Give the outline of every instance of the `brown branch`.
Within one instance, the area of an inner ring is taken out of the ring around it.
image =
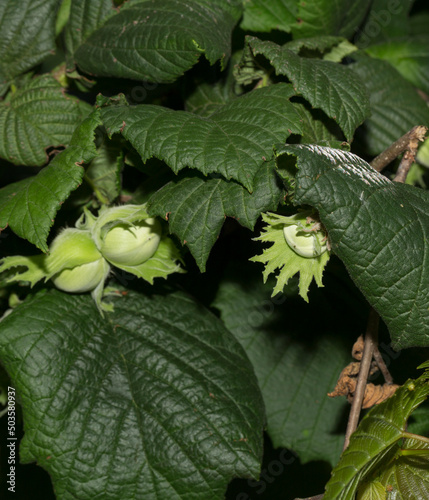
[[[405,151],[410,149],[411,144],[418,143],[419,141],[423,141],[428,127],[420,126],[416,126],[399,139],[396,141],[370,163],[373,168],[379,172],[382,170],[402,153]]]
[[[416,134],[410,137],[410,141],[407,150],[404,155],[399,166],[396,174],[393,180],[397,182],[405,183],[407,175],[415,159],[417,152],[419,141],[423,141],[425,134],[428,129],[425,127],[416,127],[422,130],[416,130]]]
[[[393,378],[389,371],[379,350],[377,345],[375,345],[374,348],[373,357],[376,362],[379,369],[383,375],[384,379],[387,384],[392,385],[393,383]]]
[[[343,451],[348,447],[352,433],[356,430],[358,423],[368,377],[371,365],[374,349],[374,345],[376,345],[378,341],[378,329],[379,317],[375,310],[371,308],[368,319],[365,338],[364,348],[356,387],[351,408],[345,436]]]

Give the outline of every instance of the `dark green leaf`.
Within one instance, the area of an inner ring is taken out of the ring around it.
[[[408,23],[409,29],[409,33],[415,35],[427,35],[427,27],[429,23],[429,12],[422,11],[410,17]]]
[[[331,49],[345,40],[343,37],[324,35],[326,36],[321,36],[305,38],[299,38],[286,43],[284,46],[289,50],[291,50],[298,55],[305,56],[305,53],[309,53],[313,55],[316,53],[321,56],[328,52]]]
[[[241,23],[241,29],[246,30],[264,32],[275,30],[280,30],[290,32],[292,25],[295,23],[298,12],[298,6],[296,0],[272,0],[268,2],[265,0],[246,0],[244,3],[244,10],[243,19]]]
[[[233,60],[231,60],[227,71],[222,73],[222,76],[208,77],[207,71],[204,72],[205,80],[199,81],[189,93],[185,101],[185,110],[205,117],[209,116],[237,97],[234,91],[234,87],[235,81],[233,75]]]
[[[364,125],[365,135],[364,139],[367,153],[374,155],[380,154],[386,148],[416,125],[429,125],[429,109],[425,102],[417,93],[415,88],[408,82],[387,62],[373,59],[368,57],[350,66],[366,85],[370,99],[371,116],[367,119]]]
[[[121,191],[121,173],[123,166],[122,144],[118,141],[110,141],[106,138],[97,149],[97,156],[91,162],[87,169],[84,179],[88,182],[101,203],[109,205],[118,197]]]
[[[243,346],[254,367],[265,403],[268,423],[267,430],[275,447],[287,447],[294,450],[303,462],[314,460],[326,460],[335,466],[341,453],[344,437],[338,429],[346,403],[341,398],[331,399],[326,396],[334,387],[340,372],[350,358],[349,348],[339,335],[335,337],[327,333],[323,300],[308,306],[300,299],[281,295],[271,298],[272,285],[263,285],[259,272],[254,265],[256,273],[250,269],[244,268],[231,274],[221,284],[213,306],[220,310],[222,320]],[[329,333],[334,328],[340,328],[341,322],[337,314],[337,327],[329,326]],[[343,300],[336,296],[337,302]]]
[[[326,487],[325,497],[331,500],[354,500],[358,483],[378,466],[389,461],[395,453],[398,442],[404,435],[408,419],[415,408],[419,406],[427,397],[429,393],[429,386],[426,373],[416,381],[408,381],[403,387],[399,388],[393,396],[383,403],[374,407],[364,418],[352,436],[348,447],[343,454],[339,463],[333,471],[332,476]]]
[[[373,57],[387,61],[394,66],[403,77],[417,87],[429,94],[429,35],[416,36],[399,39],[390,39],[384,43],[371,46],[365,50]]]
[[[429,489],[429,444],[419,439],[405,439],[395,460],[391,465],[391,469],[384,473],[383,478],[384,484],[389,485],[390,496],[396,500],[411,500],[425,498]],[[406,455],[402,455],[405,451]]]
[[[365,16],[371,0],[308,0],[297,2],[299,6],[297,17],[297,22],[292,28],[292,33],[295,38],[301,38],[322,35],[340,35],[348,38],[353,35],[358,28]]]
[[[74,65],[73,60],[74,54],[90,35],[100,27],[101,27],[106,20],[117,14],[118,11],[114,7],[112,0],[73,0],[70,7],[69,19],[65,31],[65,42],[67,50],[66,54],[69,68],[72,69]]]
[[[178,235],[183,244],[188,246],[202,272],[205,270],[205,265],[211,249],[218,237],[226,216],[234,217],[243,226],[252,229],[261,213],[268,210],[275,210],[284,194],[280,186],[274,170],[273,161],[262,164],[255,178],[255,188],[252,194],[234,181],[228,182],[221,178],[204,179],[199,176],[186,177],[181,180],[171,182],[161,189],[149,201],[149,212],[153,215],[158,215],[168,220],[170,231]]]
[[[1,0],[0,5],[0,52],[1,56],[0,67],[0,95],[4,94],[13,79],[41,62],[55,50],[55,23],[58,0]]]
[[[45,252],[48,252],[47,239],[50,228],[53,224],[55,215],[69,194],[80,185],[84,174],[83,163],[88,163],[97,155],[94,143],[94,131],[100,123],[98,110],[86,118],[83,122],[75,131],[67,149],[56,156],[53,161],[36,175],[12,184],[0,190],[0,227],[4,228],[8,225],[19,236],[26,239]]]
[[[57,499],[164,500],[169,499],[222,500],[229,479],[235,476],[254,477],[258,474],[262,452],[263,405],[253,370],[243,350],[236,340],[214,316],[191,299],[180,293],[150,297],[130,291],[114,300],[115,311],[102,318],[89,296],[42,291],[27,301],[1,322],[0,349],[2,360],[12,379],[23,408],[25,434],[20,446],[21,460],[25,462],[36,461],[51,474]]]
[[[190,96],[186,99],[186,110],[204,117],[208,117],[230,101],[235,98],[231,88],[229,88],[219,83],[218,84],[204,83],[198,85],[198,86]]]
[[[399,0],[372,0],[369,14],[366,18],[364,23],[357,32],[357,43],[361,48],[365,48],[369,46],[396,36],[405,36],[409,34],[408,21],[408,14],[414,0],[403,1]]]
[[[272,157],[272,146],[277,142],[283,142],[292,132],[300,133],[301,129],[298,114],[289,100],[294,94],[292,86],[284,84],[279,84],[255,90],[220,108],[208,118],[199,116],[188,112],[170,110],[163,107],[150,105],[126,106],[114,106],[103,108],[100,113],[109,134],[120,132],[135,147],[144,161],[153,156],[165,161],[175,173],[186,167],[196,168],[206,175],[212,172],[219,173],[228,179],[235,179],[251,191],[256,173],[265,160]]]
[[[276,154],[289,154],[298,156],[298,170],[295,180],[295,194],[294,203],[311,205],[318,210],[321,220],[327,229],[333,250],[344,262],[352,278],[388,326],[395,348],[429,345],[429,263],[427,257],[429,234],[429,192],[411,186],[392,182],[379,174],[360,158],[353,154],[334,149],[308,145],[284,146]]]
[[[332,62],[300,57],[285,46],[281,47],[269,41],[261,41],[253,37],[248,37],[248,43],[254,55],[261,54],[267,58],[275,69],[277,74],[285,75],[290,79],[296,91],[301,93],[312,106],[321,109],[331,118],[335,119],[344,132],[347,139],[351,140],[355,130],[369,114],[369,104],[364,84],[353,75],[349,68]]]
[[[296,103],[295,106],[301,117],[302,129],[302,135],[300,139],[301,143],[319,144],[334,147],[338,147],[342,144],[339,140],[341,136],[341,132],[335,122],[327,119],[325,115],[319,110],[311,109],[303,103]]]
[[[86,38],[74,54],[75,60],[81,69],[90,74],[146,80],[167,83],[175,80],[196,63],[203,53],[212,65],[220,59],[223,68],[231,53],[230,43],[231,33],[242,12],[241,2],[237,0],[196,1],[192,0],[165,0],[161,3],[157,0],[136,0],[122,5],[118,13],[109,18]],[[93,29],[93,21],[89,21]]]
[[[51,75],[44,75],[29,81],[26,85],[15,92],[8,101],[0,104],[0,129],[7,132],[0,135],[0,156],[17,165],[42,166],[48,161],[46,149],[53,146],[67,146],[77,125],[92,111],[92,107],[76,98],[67,95],[59,83]]]

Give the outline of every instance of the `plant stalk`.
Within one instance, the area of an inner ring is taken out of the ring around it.
[[[358,376],[356,388],[354,395],[345,436],[343,451],[348,447],[351,435],[357,428],[366,386],[372,360],[375,345],[377,345],[378,339],[378,331],[379,317],[375,310],[371,308],[367,323],[363,353]]]

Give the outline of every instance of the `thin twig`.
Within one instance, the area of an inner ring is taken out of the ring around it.
[[[322,500],[324,495],[325,494],[319,494],[319,495],[303,498],[297,498],[294,500]]]
[[[382,170],[402,153],[410,148],[410,144],[414,142],[423,141],[428,127],[420,126],[416,126],[408,132],[390,146],[370,163],[373,168],[379,172]]]
[[[417,152],[419,141],[423,141],[427,128],[425,127],[416,127],[423,130],[417,130],[415,135],[411,136],[407,150],[404,155],[399,166],[396,174],[393,180],[397,182],[405,183],[406,178],[409,171],[415,159]]]
[[[429,95],[420,89],[417,89],[417,92],[421,98],[427,102],[429,102]]]
[[[378,329],[379,317],[375,310],[371,308],[368,319],[365,335],[365,340],[364,347],[356,388],[354,395],[345,436],[345,440],[343,450],[344,450],[348,447],[352,433],[356,430],[358,423],[368,377],[374,350],[374,345],[376,345],[378,341]]]
[[[393,383],[393,378],[389,371],[379,350],[377,345],[374,345],[374,348],[373,357],[376,362],[379,369],[383,375],[384,379],[387,384],[392,385]]]

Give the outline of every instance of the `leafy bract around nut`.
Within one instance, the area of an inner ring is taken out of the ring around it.
[[[78,227],[90,230],[97,247],[105,259],[117,268],[153,283],[154,278],[159,277],[165,278],[173,272],[183,272],[179,265],[180,255],[172,240],[162,233],[162,228],[158,220],[149,217],[145,205],[123,205],[111,208],[103,207],[100,211],[98,218],[94,218],[87,210],[84,215],[77,223]]]
[[[17,268],[16,273],[7,278],[6,282],[27,281],[32,286],[42,279],[51,279],[58,289],[72,293],[82,293],[90,291],[97,305],[101,308],[101,301],[104,284],[110,269],[109,265],[97,248],[89,231],[81,229],[67,228],[60,233],[53,241],[50,246],[50,253],[32,256],[17,256],[5,257],[0,266],[0,272],[6,271],[13,268]]]
[[[263,220],[267,225],[262,233],[256,240],[264,242],[272,242],[272,246],[264,250],[262,255],[251,257],[252,261],[264,263],[265,267],[263,274],[265,283],[270,274],[279,269],[276,286],[273,291],[273,296],[282,291],[290,278],[299,272],[300,276],[299,287],[301,297],[308,302],[308,290],[313,277],[319,287],[323,286],[322,281],[323,270],[329,258],[329,252],[327,248],[327,237],[320,225],[313,219],[314,215],[313,211],[304,211],[289,217],[268,213],[262,215]]]
[[[156,219],[148,217],[145,206],[126,205],[112,208],[103,207],[97,218],[87,210],[76,223],[76,228],[67,228],[52,241],[49,255],[23,256],[15,256],[4,258],[0,266],[0,273],[17,267],[17,271],[6,278],[6,282],[26,281],[33,285],[42,279],[51,279],[55,286],[63,291],[71,293],[84,293],[90,291],[100,311],[111,310],[111,305],[102,303],[104,284],[110,270],[110,264],[147,281],[152,284],[155,277],[166,277],[173,272],[182,272],[179,264],[180,256],[172,240],[162,233],[161,225]]]

